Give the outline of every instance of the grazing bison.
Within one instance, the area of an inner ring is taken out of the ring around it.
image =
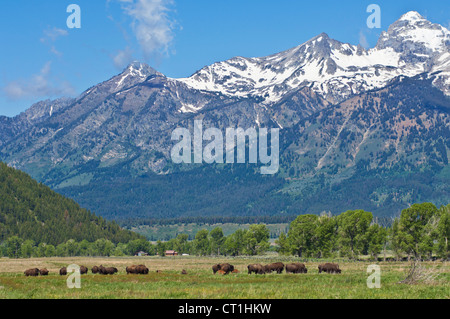
[[[88,268],[84,266],[80,266],[80,274],[87,274],[88,272]]]
[[[216,264],[212,266],[213,273],[215,274],[221,269],[221,265],[220,264]]]
[[[127,274],[137,274],[137,266],[135,265],[130,266],[126,267],[126,270]]]
[[[320,264],[318,267],[319,271],[319,273],[323,272],[328,273],[336,273],[340,274],[341,272],[340,268],[339,270],[339,265],[334,263],[328,263],[324,264]]]
[[[248,270],[248,274],[253,274],[251,273],[260,274],[265,274],[265,271],[264,266],[263,266],[259,264],[251,264],[247,266]]]
[[[277,274],[281,274],[283,271],[285,267],[285,266],[283,263],[279,262],[278,263],[274,263],[264,266],[265,273],[271,273],[274,271],[278,272],[277,273]]]
[[[286,269],[286,273],[292,273],[296,274],[301,273],[307,273],[307,269],[305,265],[302,263],[290,263],[292,264],[287,264],[285,268]]]
[[[103,275],[112,275],[118,272],[117,268],[113,267],[105,267],[102,265],[100,265],[99,269],[99,273]]]
[[[138,265],[137,268],[137,273],[140,274],[144,274],[144,275],[149,273],[149,269],[144,265]]]
[[[29,269],[25,271],[24,272],[25,276],[38,276],[39,274],[39,269],[37,268],[32,268],[34,269]]]
[[[228,263],[225,263],[220,265],[220,270],[224,271],[227,275],[228,274],[233,271],[234,271],[234,266]]]
[[[187,275],[188,274],[186,270],[183,269],[181,273],[183,275]]]
[[[224,274],[229,274],[229,273],[234,271],[234,266],[228,263],[223,263],[225,264],[219,264],[213,265],[212,269],[214,274],[220,270],[224,271],[226,273]]]
[[[126,270],[127,274],[147,274],[149,273],[149,269],[144,265],[131,265],[133,266],[126,267]]]
[[[63,276],[67,275],[67,269],[68,268],[65,267],[61,268],[59,272],[61,276]]]
[[[42,276],[46,276],[50,273],[49,272],[45,267],[44,269],[40,269],[39,272],[40,275]]]
[[[99,267],[97,266],[93,266],[91,270],[93,274],[95,274],[99,273]]]

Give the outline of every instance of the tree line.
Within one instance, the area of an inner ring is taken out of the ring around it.
[[[99,239],[93,242],[90,242],[86,240],[78,241],[71,239],[63,243],[56,245],[41,243],[36,243],[32,240],[23,240],[17,236],[13,236],[0,243],[0,256],[12,258],[53,257],[100,256],[132,256],[141,251],[151,255],[155,255],[164,256],[167,250],[175,250],[180,254],[191,254],[200,256],[215,255],[257,255],[265,253],[269,247],[269,231],[265,224],[256,224],[245,230],[240,229],[229,236],[225,237],[220,227],[215,228],[210,232],[206,230],[200,230],[196,235],[194,239],[190,241],[187,234],[179,234],[177,237],[166,242],[158,241],[155,243],[142,238],[131,240],[125,243],[115,243],[107,239]]]
[[[280,235],[274,248],[280,255],[297,256],[304,258],[331,258],[340,257],[358,259],[362,254],[376,260],[382,254],[385,258],[388,251],[398,259],[406,257],[429,259],[435,257],[446,259],[450,257],[448,241],[450,234],[450,204],[439,208],[430,203],[415,204],[402,211],[400,216],[394,219],[389,226],[382,226],[372,213],[361,210],[348,211],[336,216],[330,214],[312,215],[300,215],[290,224],[288,232]],[[225,236],[220,226],[210,231],[204,229],[197,232],[194,239],[190,240],[188,234],[180,234],[175,238],[165,242],[161,241],[151,242],[142,238],[134,239],[124,243],[115,243],[107,239],[98,239],[92,242],[85,240],[78,242],[72,239],[55,246],[50,244],[36,243],[29,239],[24,241],[15,235],[0,243],[0,254],[11,258],[46,257],[60,256],[64,257],[79,256],[131,256],[142,250],[150,255],[164,256],[166,250],[174,250],[181,254],[204,256],[214,255],[218,256],[263,255],[270,249],[270,232],[265,224],[253,224],[247,229],[238,229],[229,236]]]
[[[303,257],[323,258],[340,256],[355,259],[362,255],[367,255],[375,259],[382,254],[386,257],[387,251],[391,251],[397,259],[405,257],[414,258],[430,259],[434,256],[446,259],[450,257],[448,242],[450,234],[450,205],[443,206],[439,209],[432,203],[414,204],[414,205],[402,211],[400,217],[394,219],[390,227],[383,227],[373,217],[372,213],[361,210],[348,211],[337,216],[325,215],[302,215],[296,218],[291,224],[287,234],[282,234],[277,241],[279,253],[285,255],[296,255]]]

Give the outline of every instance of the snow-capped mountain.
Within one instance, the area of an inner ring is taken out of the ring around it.
[[[363,204],[381,211],[386,207],[400,207],[409,201],[437,199],[448,202],[448,174],[450,147],[450,33],[446,28],[428,21],[416,12],[408,12],[382,33],[376,47],[369,49],[333,40],[324,33],[297,47],[268,57],[256,58],[238,57],[206,67],[187,78],[177,79],[167,77],[144,63],[133,62],[121,73],[87,90],[77,98],[38,102],[15,118],[0,117],[0,160],[28,173],[38,180],[76,199],[88,208],[107,214],[116,215],[115,193],[126,203],[137,203],[116,214],[125,216],[131,211],[142,216],[150,216],[163,206],[171,212],[174,200],[169,196],[166,203],[161,199],[183,183],[183,207],[191,208],[190,215],[210,209],[200,197],[210,189],[199,194],[198,187],[219,185],[215,199],[227,194],[235,198],[234,186],[243,188],[249,198],[255,195],[255,181],[251,171],[245,170],[244,183],[226,169],[217,185],[211,185],[204,179],[217,177],[213,172],[194,173],[197,183],[192,183],[189,172],[197,166],[181,167],[173,164],[170,158],[172,131],[178,127],[193,128],[194,120],[202,120],[204,125],[225,130],[230,127],[280,127],[280,173],[275,183],[273,179],[257,180],[275,192],[299,195],[281,203],[266,193],[232,209],[227,205],[231,200],[223,200],[224,211],[247,211],[249,207],[255,207],[251,214],[265,213],[265,207],[259,200],[272,206],[273,211],[288,209],[283,204],[292,200],[294,210],[304,208],[314,202],[324,210],[331,201],[340,209],[354,203],[356,192],[362,192],[356,197],[368,200]],[[147,192],[161,186],[165,193],[146,197]],[[148,185],[134,180],[137,176],[143,176]],[[396,181],[391,177],[397,174],[401,175]],[[172,212],[185,209],[177,206]],[[385,181],[393,181],[390,187]]]
[[[446,28],[428,21],[416,12],[408,12],[392,25],[387,32],[383,32],[375,48],[367,50],[359,46],[344,43],[331,39],[324,33],[299,46],[283,52],[266,57],[258,58],[237,57],[205,67],[190,77],[180,80],[192,88],[206,91],[219,92],[228,96],[246,97],[251,96],[264,98],[266,104],[272,104],[277,102],[289,93],[303,87],[309,87],[332,103],[340,102],[352,95],[385,86],[392,80],[401,75],[410,77],[425,72],[442,72],[435,84],[450,95],[449,67],[450,63],[450,33]]]

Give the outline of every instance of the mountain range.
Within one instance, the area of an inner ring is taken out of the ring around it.
[[[416,12],[408,12],[382,33],[376,46],[368,49],[334,40],[324,33],[292,49],[262,58],[237,57],[205,67],[187,78],[176,79],[167,77],[144,63],[133,62],[120,74],[83,92],[79,97],[40,101],[15,118],[0,117],[0,160],[29,174],[34,178],[107,218],[170,218],[182,216],[251,216],[330,212],[338,214],[345,210],[359,208],[373,211],[377,215],[388,216],[415,202],[432,201],[437,205],[448,203],[450,198],[448,158],[450,154],[450,30],[427,20]],[[280,172],[274,176],[260,176],[254,165],[176,165],[170,160],[171,134],[176,127],[193,128],[194,120],[202,119],[204,127],[280,128]]]

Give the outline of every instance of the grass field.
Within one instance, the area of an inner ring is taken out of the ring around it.
[[[409,268],[409,263],[378,263],[381,268],[381,289],[367,289],[367,267],[370,262],[339,262],[342,275],[318,274],[317,267],[320,262],[306,262],[308,274],[289,274],[247,275],[247,265],[251,263],[265,264],[276,260],[249,258],[224,259],[193,257],[136,257],[134,258],[69,258],[11,259],[0,259],[0,299],[144,299],[300,299],[318,298],[323,299],[363,299],[367,298],[398,299],[412,298],[419,299],[450,299],[450,266],[448,262],[429,262],[422,264],[431,272],[438,275],[434,281],[412,285],[397,284],[400,280],[404,279]],[[80,289],[68,289],[66,282],[67,277],[58,275],[59,268],[71,264],[84,265],[90,268],[95,265],[113,266],[119,269],[119,274],[111,276],[95,275],[91,273],[82,276]],[[214,263],[230,262],[241,272],[225,276],[213,275],[211,267]],[[133,264],[145,264],[150,270],[149,275],[126,275],[125,267]],[[30,268],[47,268],[51,274],[46,277],[25,277],[23,271]],[[183,269],[187,271],[187,275],[180,274]]]

